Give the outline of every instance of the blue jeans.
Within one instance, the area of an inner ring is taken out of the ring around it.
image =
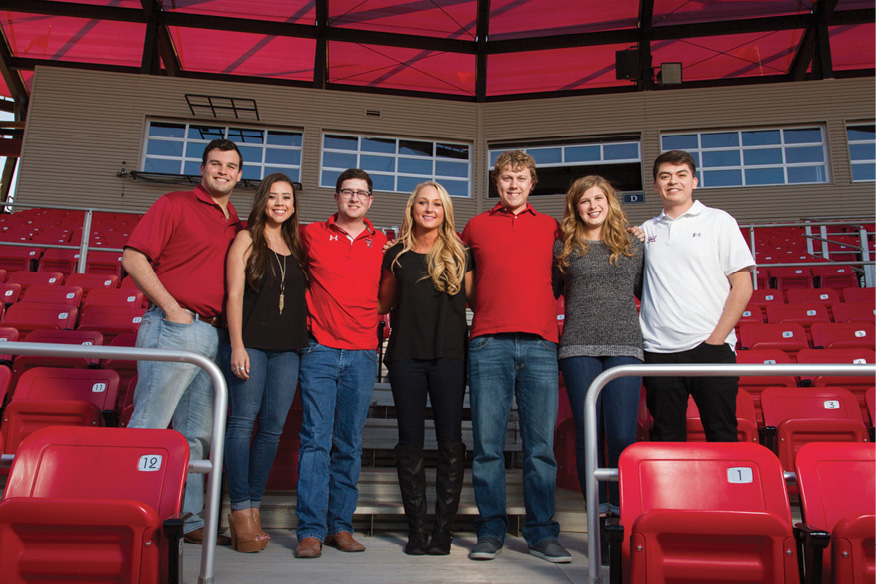
[[[186,436],[190,449],[190,460],[202,460],[209,454],[213,427],[214,393],[212,382],[206,371],[194,364],[140,360],[138,364],[138,380],[134,396],[134,412],[129,424],[130,428],[167,428],[172,420],[174,429]],[[164,320],[165,313],[154,305],[143,315],[136,342],[136,347],[185,350],[200,354],[210,359],[215,359],[219,343],[219,330],[209,324],[197,320],[190,324],[181,324]],[[182,512],[186,518],[183,532],[188,533],[204,526],[204,474],[188,473]]]
[[[621,452],[635,441],[642,377],[622,377],[611,382],[604,388],[597,400],[597,450],[599,467],[606,468],[605,451],[606,442],[608,447],[608,468],[617,468]],[[608,357],[581,357],[561,358],[560,363],[574,420],[576,435],[576,460],[579,482],[582,492],[586,494],[585,454],[586,450],[584,411],[585,397],[588,389],[595,378],[605,370],[622,365],[639,365],[643,362],[638,358],[626,356]],[[599,482],[599,512],[619,514],[619,500],[618,483],[609,482],[606,493],[606,482]]]
[[[311,536],[323,541],[327,537],[343,531],[353,532],[352,518],[358,502],[358,482],[361,466],[362,434],[370,404],[370,399],[377,372],[377,350],[346,350],[327,347],[311,339],[308,347],[301,350],[299,376],[303,410],[298,467],[299,472],[296,513],[298,518],[297,537],[299,541]]]
[[[231,510],[239,510],[259,507],[275,456],[287,415],[293,400],[298,377],[299,361],[298,351],[268,351],[246,348],[250,360],[249,379],[245,380],[234,375],[230,369],[231,347],[228,343],[220,346],[220,362],[228,384],[230,409],[227,424],[224,463],[228,484]],[[256,436],[251,437],[256,418],[259,422]]]
[[[523,473],[526,519],[521,531],[530,548],[545,540],[555,540],[559,533],[559,524],[553,520],[557,466],[553,450],[553,438],[558,409],[558,381],[557,344],[531,334],[510,333],[479,336],[471,340],[469,346],[469,379],[474,438],[473,483],[479,515],[475,523],[478,539],[491,538],[503,543],[509,522],[506,510],[504,447],[509,414],[515,395],[517,401],[523,450]]]

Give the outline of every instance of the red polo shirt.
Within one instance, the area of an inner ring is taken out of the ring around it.
[[[302,243],[307,257],[310,279],[309,287],[306,294],[310,332],[320,344],[337,349],[358,350],[376,349],[378,316],[377,311],[383,249],[387,239],[382,233],[375,231],[370,221],[365,219],[365,229],[354,239],[335,224],[336,214],[326,221],[308,224],[302,228]]]
[[[202,186],[198,185],[193,191],[171,192],[161,197],[153,204],[134,229],[125,246],[143,252],[149,259],[160,281],[182,307],[208,317],[224,314],[225,282],[225,263],[227,252],[241,225],[233,205],[229,202],[227,207],[229,215],[228,220],[219,206]]]
[[[559,223],[553,218],[537,212],[530,205],[516,216],[499,203],[492,209],[472,218],[463,230],[462,239],[471,248],[475,261],[476,293],[476,308],[470,334],[471,338],[482,335],[515,332],[536,334],[549,341],[558,342],[558,331],[556,317],[556,301],[552,292],[551,277],[553,258],[553,243],[560,235]]]

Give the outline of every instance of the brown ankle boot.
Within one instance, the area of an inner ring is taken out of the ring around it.
[[[237,551],[247,553],[258,552],[266,547],[268,540],[258,539],[260,535],[249,509],[233,510],[228,516],[232,541],[232,548]]]

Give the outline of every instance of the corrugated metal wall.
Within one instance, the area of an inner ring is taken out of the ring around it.
[[[829,142],[831,183],[815,185],[700,190],[697,195],[707,204],[727,209],[742,222],[792,219],[807,215],[873,214],[874,210],[874,183],[852,184],[845,135],[846,122],[874,121],[874,86],[872,78],[565,98],[477,104],[413,98],[62,69],[38,68],[35,76],[18,183],[18,201],[34,204],[81,206],[143,211],[163,193],[176,187],[126,181],[115,176],[123,166],[132,171],[140,166],[147,118],[212,121],[192,115],[184,97],[186,93],[255,99],[263,126],[303,129],[301,220],[306,222],[323,219],[336,210],[331,189],[318,188],[321,138],[324,131],[469,141],[473,144],[473,199],[454,199],[458,229],[472,216],[495,202],[487,199],[487,150],[490,143],[567,137],[582,138],[619,134],[642,135],[646,204],[626,206],[632,222],[639,222],[660,212],[659,198],[651,192],[650,164],[659,152],[660,132],[719,130],[807,123],[826,125]],[[378,193],[368,217],[379,226],[399,225],[406,195]],[[531,202],[541,211],[560,217],[563,209],[562,196],[531,198]],[[247,213],[253,191],[238,189],[232,200],[242,215]],[[380,111],[380,118],[366,118],[365,109]]]

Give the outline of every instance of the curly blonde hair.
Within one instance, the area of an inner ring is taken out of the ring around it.
[[[611,252],[610,261],[613,265],[617,264],[620,255],[631,257],[636,254],[628,231],[629,223],[617,199],[616,191],[605,178],[594,175],[589,175],[574,181],[567,194],[564,217],[561,224],[564,246],[557,258],[557,264],[562,273],[568,268],[572,254],[576,252],[582,256],[589,252],[584,235],[584,224],[578,213],[578,204],[586,191],[595,186],[605,193],[608,203],[608,213],[602,227],[602,240]]]
[[[417,243],[414,234],[413,206],[422,189],[428,186],[435,187],[444,211],[444,220],[439,228],[437,239],[427,255],[427,274],[423,279],[431,279],[436,289],[454,296],[462,289],[466,267],[466,248],[456,234],[452,201],[446,190],[438,182],[427,181],[417,185],[407,201],[399,237],[403,247],[394,260],[393,265],[399,263],[399,258],[405,253],[415,248]]]

